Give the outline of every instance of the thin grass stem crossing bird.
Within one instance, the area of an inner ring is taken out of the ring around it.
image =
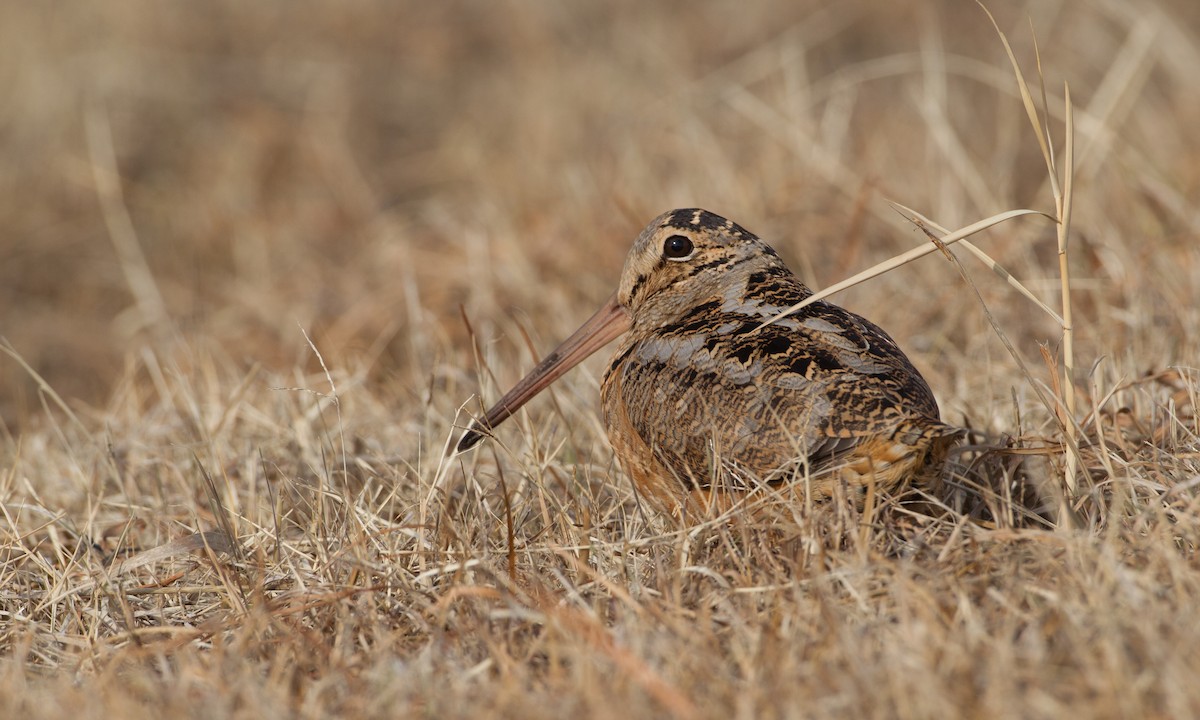
[[[812,294],[765,242],[731,221],[701,209],[680,209],[659,215],[639,234],[626,260],[618,291],[587,321],[466,430],[456,449],[467,450],[561,375],[619,336],[625,335],[601,385],[603,419],[612,446],[638,491],[658,508],[674,515],[712,507],[715,497],[736,497],[759,487],[793,483],[801,495],[817,501],[832,496],[837,482],[858,493],[869,487],[893,493],[916,479],[935,477],[958,431],[940,421],[938,406],[927,383],[889,335],[868,320],[828,302],[817,301],[764,327],[762,323]]]

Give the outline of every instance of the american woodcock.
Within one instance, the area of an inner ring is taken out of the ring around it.
[[[625,335],[601,385],[603,416],[610,442],[641,495],[671,514],[701,510],[716,497],[750,490],[763,484],[795,483],[800,495],[819,500],[831,496],[836,483],[843,481],[852,494],[869,486],[893,492],[915,478],[935,477],[957,432],[939,421],[938,407],[929,386],[893,340],[871,321],[821,300],[766,325],[761,324],[812,294],[765,242],[733,222],[701,209],[680,209],[659,216],[638,236],[627,258],[618,290],[608,302],[469,428],[456,448],[466,450],[565,372],[620,335]]]

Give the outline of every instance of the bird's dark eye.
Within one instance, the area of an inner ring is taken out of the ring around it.
[[[674,235],[667,238],[664,243],[663,250],[663,254],[666,258],[673,259],[678,259],[688,257],[693,251],[693,244],[690,239],[682,235]]]

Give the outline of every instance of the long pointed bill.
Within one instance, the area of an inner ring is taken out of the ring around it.
[[[495,428],[531,399],[569,370],[629,329],[632,320],[625,309],[620,306],[615,293],[600,309],[568,338],[564,341],[499,400],[482,418],[472,423],[457,445],[457,451],[461,452],[471,448],[483,438],[485,429]]]

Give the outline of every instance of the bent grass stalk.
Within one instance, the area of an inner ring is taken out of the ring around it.
[[[1055,215],[1028,209],[1018,209],[995,214],[951,233],[919,213],[893,201],[892,206],[931,238],[931,243],[902,253],[821,290],[760,324],[760,329],[809,305],[939,250],[948,254],[948,247],[959,242],[1015,290],[1033,302],[1059,325],[1062,331],[1062,379],[1051,384],[1060,396],[1052,403],[1033,382],[1035,391],[1059,421],[1065,440],[1066,449],[1059,514],[1059,526],[1064,529],[1073,526],[1071,506],[1079,497],[1078,469],[1080,465],[1078,442],[1077,409],[1074,382],[1075,361],[1068,250],[1073,184],[1074,146],[1073,116],[1069,88],[1064,82],[1064,159],[1061,181],[1048,128],[1048,117],[1043,113],[1041,117],[1008,40],[986,8],[980,4],[1001,39],[1014,71],[1023,105],[1027,113],[1046,164],[1055,204]],[[966,238],[999,224],[1026,215],[1042,215],[1055,221],[1056,229],[1062,309],[1061,315],[1046,304],[999,264]],[[993,320],[993,326],[1028,378],[1033,379],[1016,353]],[[1040,55],[1037,56],[1038,72],[1041,79]],[[1045,105],[1044,81],[1041,94]],[[940,238],[934,234],[935,230],[944,233]]]

